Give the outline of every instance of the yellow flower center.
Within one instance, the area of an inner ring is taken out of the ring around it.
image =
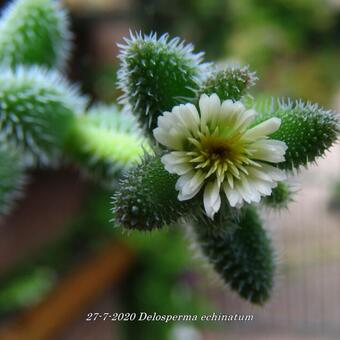
[[[216,173],[216,176],[220,183],[223,181],[226,174],[233,177],[240,178],[240,171],[247,174],[247,169],[243,166],[253,162],[249,159],[249,154],[247,151],[246,144],[240,140],[241,136],[238,134],[233,136],[225,137],[210,135],[201,135],[198,140],[190,137],[190,142],[195,146],[195,150],[188,153],[192,158],[190,162],[194,164],[195,169],[201,169],[206,172],[206,178]]]
[[[232,159],[233,157],[234,151],[230,144],[226,141],[218,138],[212,137],[208,136],[210,137],[207,137],[201,141],[201,153],[205,155],[211,159],[212,160],[218,160],[221,162],[223,162],[228,159]]]

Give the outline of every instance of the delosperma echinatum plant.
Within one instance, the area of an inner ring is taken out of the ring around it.
[[[121,46],[119,80],[118,86],[123,92],[122,101],[126,111],[132,112],[150,139],[154,152],[146,156],[142,163],[126,174],[122,180],[120,188],[114,197],[114,211],[116,215],[116,222],[125,228],[149,231],[160,227],[177,223],[191,228],[194,240],[223,281],[241,296],[256,304],[262,304],[270,297],[275,270],[275,256],[260,215],[261,205],[277,209],[285,208],[293,198],[294,190],[286,180],[287,176],[321,156],[335,143],[339,130],[338,116],[334,112],[326,110],[315,104],[287,99],[274,99],[265,101],[249,100],[249,90],[255,83],[257,76],[246,67],[227,66],[223,69],[210,63],[204,63],[202,53],[195,53],[192,46],[178,40],[172,40],[166,35],[158,38],[156,34],[145,35],[133,34]]]
[[[120,100],[122,111],[115,105],[95,103],[89,108],[87,98],[81,95],[78,87],[69,83],[60,72],[65,67],[71,44],[67,14],[52,0],[16,0],[5,10],[0,22],[0,64],[2,75],[0,82],[0,134],[2,145],[0,152],[0,214],[7,214],[21,190],[26,169],[37,166],[48,166],[72,162],[89,178],[113,190],[113,209],[115,225],[126,229],[151,232],[175,224],[189,230],[194,242],[222,280],[242,297],[256,304],[263,304],[269,299],[274,283],[276,261],[273,248],[262,221],[262,206],[278,209],[285,208],[294,198],[294,189],[287,180],[287,176],[321,157],[335,143],[339,130],[339,120],[336,114],[315,104],[283,98],[267,100],[250,99],[249,90],[256,84],[257,76],[246,66],[231,65],[223,67],[204,61],[204,53],[195,53],[193,45],[167,35],[132,33],[120,47],[118,78],[118,87],[122,93]]]

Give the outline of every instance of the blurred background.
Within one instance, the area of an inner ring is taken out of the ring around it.
[[[220,285],[217,279],[207,271],[201,259],[195,254],[182,230],[174,229],[145,234],[133,233],[127,234],[112,226],[111,203],[112,193],[84,179],[73,168],[34,171],[25,194],[11,215],[0,221],[0,327],[13,329],[11,338],[4,336],[0,339],[56,339],[60,340],[83,339],[199,340],[240,339],[340,339],[340,149],[338,144],[317,165],[299,173],[293,180],[299,183],[299,190],[288,210],[273,214],[269,210],[263,211],[268,229],[278,250],[279,267],[273,298],[263,307],[254,307]],[[184,0],[95,0],[65,0],[64,4],[71,14],[74,37],[74,51],[69,70],[69,78],[81,84],[82,90],[96,100],[115,102],[120,93],[115,88],[118,49],[116,45],[131,30],[153,31],[178,35],[195,44],[197,50],[205,50],[207,60],[237,61],[257,71],[259,79],[255,95],[284,95],[320,103],[327,108],[340,111],[340,0]],[[249,322],[185,323],[85,321],[89,312],[117,312],[121,311],[172,314],[244,313],[254,315],[254,320]],[[16,338],[21,331],[27,335]]]

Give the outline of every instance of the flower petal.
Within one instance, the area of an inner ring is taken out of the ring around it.
[[[238,129],[239,130],[244,131],[254,119],[257,114],[256,111],[251,109],[252,110],[246,110],[240,111],[238,115],[237,116],[237,120],[235,124],[234,129]]]
[[[208,123],[215,123],[216,120],[219,115],[221,108],[221,103],[219,97],[215,94],[210,95],[212,96],[207,96],[206,94],[202,94],[199,101],[199,105],[201,116],[201,129],[203,132],[205,128]]]
[[[174,135],[169,133],[169,131],[166,131],[162,128],[158,127],[153,130],[153,134],[156,140],[161,144],[170,149],[179,150],[183,149],[183,143],[185,139],[185,137],[184,136]]]
[[[285,172],[275,167],[268,164],[262,163],[261,162],[261,166],[260,171],[271,177],[272,180],[276,181],[280,181],[285,180],[287,176],[286,176]]]
[[[281,124],[281,119],[274,117],[263,122],[248,130],[244,135],[244,137],[250,139],[250,140],[254,140],[270,135],[279,129],[279,128]]]
[[[172,156],[169,154],[165,154],[161,159],[162,163],[163,163],[166,170],[170,173],[181,175],[185,174],[191,171],[192,171],[192,165],[188,162],[182,162],[180,163],[172,162]]]
[[[206,213],[209,218],[213,219],[214,216],[216,212],[220,209],[221,203],[220,192],[220,188],[217,182],[215,181],[213,182],[209,182],[206,186],[204,192],[204,206]]]
[[[178,113],[184,127],[192,132],[197,132],[197,131],[199,127],[199,116],[198,112],[196,108],[193,104],[188,104],[184,105],[180,105],[179,107],[180,109]]]
[[[257,160],[261,160],[269,162],[276,163],[283,162],[285,159],[284,155],[287,149],[287,145],[281,141],[269,139],[263,139],[257,141],[251,145],[252,153],[252,158]]]
[[[159,116],[157,120],[157,124],[159,128],[164,128],[162,129],[168,130],[173,124],[172,117],[172,113],[170,112],[164,112],[163,115]]]
[[[177,181],[175,186],[176,190],[181,191],[184,185],[192,179],[195,174],[195,171],[192,171],[188,173],[179,177],[179,179]]]
[[[269,196],[271,193],[272,192],[272,188],[276,186],[276,182],[270,182],[259,179],[252,179],[252,184],[256,189],[262,196]]]
[[[224,187],[223,188],[228,200],[231,207],[235,207],[236,205],[242,201],[242,198],[238,192],[235,188],[232,188],[225,183]]]
[[[235,113],[233,108],[234,106],[234,104],[232,100],[229,99],[224,101],[223,102],[221,105],[221,117],[226,118],[228,118],[234,115],[234,113]]]
[[[225,131],[234,132],[238,129],[242,130],[246,128],[253,119],[255,112],[254,110],[246,110],[244,106],[241,102],[232,102],[231,100],[227,100],[222,103],[221,107],[221,111],[220,115],[219,124],[221,131]]]
[[[187,136],[191,136],[190,132],[193,131],[197,131],[198,126],[198,122],[193,119],[192,111],[187,108],[186,105],[180,104],[182,105],[176,106],[174,107],[172,111],[173,117],[174,122],[176,122],[176,131],[180,130],[181,132]],[[170,127],[174,129],[174,126]]]
[[[242,176],[243,178],[237,181],[236,189],[243,199],[245,201],[248,203],[254,202],[258,203],[260,200],[261,196],[260,194],[252,184],[253,183],[249,183],[248,179],[244,176]]]
[[[184,175],[180,177],[177,181],[176,186],[176,190],[179,190],[178,199],[181,201],[190,199],[196,195],[200,190],[204,183],[204,176],[203,172],[199,171],[196,172],[192,171],[191,172]]]
[[[163,164],[172,164],[170,165],[185,163],[190,163],[190,156],[184,151],[174,151],[162,156],[162,160]]]

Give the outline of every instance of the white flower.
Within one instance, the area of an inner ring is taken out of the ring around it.
[[[221,202],[220,191],[223,190],[231,206],[238,206],[245,202],[260,202],[261,196],[270,195],[277,182],[286,178],[284,172],[269,164],[283,162],[287,145],[283,142],[266,137],[279,129],[281,121],[277,118],[271,118],[255,126],[250,127],[256,115],[255,110],[246,110],[242,103],[227,100],[222,103],[216,94],[209,96],[203,94],[199,101],[200,114],[194,105],[190,104],[175,106],[171,112],[166,112],[158,118],[158,126],[153,132],[157,141],[172,151],[162,157],[162,161],[167,171],[180,176],[175,187],[179,191],[178,200],[189,200],[204,188],[204,205],[207,216],[213,219],[214,215],[220,208]]]

